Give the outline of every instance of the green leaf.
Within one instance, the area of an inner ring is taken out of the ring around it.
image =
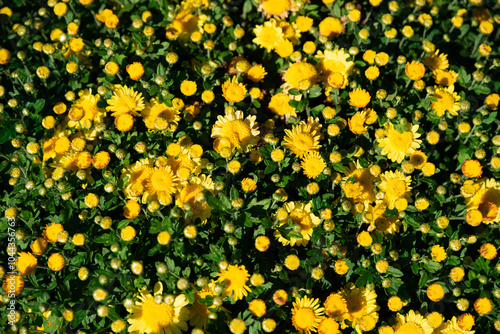
[[[338,171],[336,172],[344,173],[346,172],[346,168],[340,163],[334,163],[332,166],[334,170]]]
[[[473,89],[476,94],[480,95],[484,94],[485,95],[490,93],[491,91],[488,86],[482,85],[478,85],[473,88]]]
[[[45,104],[45,100],[44,99],[41,99],[37,100],[34,104],[34,108],[36,112],[40,112],[43,108]]]
[[[400,270],[391,266],[390,265],[386,273],[388,273],[395,277],[400,277],[404,276],[403,272]]]
[[[427,283],[428,277],[428,273],[424,271],[421,271],[420,278],[418,284],[419,288],[422,288]]]
[[[442,265],[440,263],[433,261],[429,261],[428,263],[424,264],[424,268],[430,273],[434,273],[438,271],[442,268]]]
[[[315,98],[321,95],[322,94],[322,90],[321,87],[317,86],[318,87],[312,87],[309,91],[309,97],[314,98]]]
[[[481,122],[484,124],[490,124],[496,120],[497,118],[497,112],[491,112],[486,119]]]
[[[93,240],[96,243],[105,244],[109,242],[110,238],[110,234],[103,234],[97,237]]]

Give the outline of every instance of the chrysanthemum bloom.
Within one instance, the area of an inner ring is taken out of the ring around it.
[[[330,40],[331,39],[339,35],[343,32],[344,28],[342,22],[339,18],[333,17],[327,17],[320,22],[318,27],[319,29],[319,34],[323,36],[327,36]]]
[[[24,280],[21,275],[11,274],[9,274],[5,276],[3,287],[3,288],[7,295],[8,294],[12,295],[17,295],[21,293],[23,291],[24,287]]]
[[[468,334],[469,333],[474,333],[472,332],[466,332],[469,331],[473,327],[475,323],[475,319],[474,316],[469,313],[464,313],[466,314],[462,314],[457,320],[454,316],[450,322],[456,323],[456,325],[458,325],[453,327],[457,327]]]
[[[49,242],[57,242],[57,237],[60,232],[64,231],[63,225],[62,224],[51,223],[51,225],[47,224],[43,232],[42,233],[43,237]]]
[[[195,221],[198,217],[203,225],[211,215],[211,208],[205,200],[201,202],[196,199],[206,190],[210,191],[213,194],[215,194],[215,186],[210,176],[202,174],[202,175],[190,178],[188,183],[180,190],[176,197],[176,201],[175,203],[178,207],[183,208],[185,204],[190,204],[192,215],[188,216],[188,221]]]
[[[102,169],[106,168],[110,161],[110,156],[108,152],[104,151],[100,151],[93,156],[92,161],[93,166],[97,169]]]
[[[475,301],[474,305],[474,309],[479,315],[483,315],[488,314],[492,311],[493,307],[492,303],[491,303],[490,299],[483,297],[485,298],[479,298]]]
[[[314,20],[313,19],[306,16],[298,16],[296,20],[297,29],[302,32],[306,32],[313,26],[314,22]]]
[[[419,148],[422,141],[418,139],[421,135],[417,131],[419,127],[418,125],[412,125],[409,131],[397,131],[392,123],[386,123],[383,137],[377,139],[378,146],[383,148],[381,154],[389,156],[387,157],[395,162],[400,163],[404,160],[405,156],[408,156],[412,154]]]
[[[75,158],[74,163],[77,167],[82,169],[86,169],[90,167],[92,162],[92,158],[89,152],[85,151],[78,153]]]
[[[138,202],[134,200],[128,200],[126,204],[123,209],[125,218],[131,219],[135,218],[139,215],[140,211],[140,206]]]
[[[316,332],[319,322],[323,319],[324,308],[321,308],[319,304],[319,299],[308,298],[306,295],[302,298],[296,297],[296,299],[293,303],[292,316],[292,324],[297,331],[301,334],[309,334],[312,332]]]
[[[136,231],[134,227],[129,225],[130,226],[127,226],[120,231],[120,235],[123,240],[128,242],[134,239],[136,235]]]
[[[482,257],[488,260],[492,260],[496,257],[497,253],[497,249],[496,248],[493,244],[489,243],[485,243],[487,244],[483,244],[480,249],[480,253]]]
[[[329,77],[334,73],[340,74],[343,80],[340,86],[334,88],[345,88],[349,82],[348,80],[349,76],[352,72],[354,65],[354,61],[346,61],[350,56],[348,53],[344,52],[344,49],[337,49],[332,51],[328,50],[322,51],[318,51],[316,56],[320,61],[318,65],[320,71],[322,72],[323,80],[325,83],[329,83]]]
[[[132,64],[128,64],[126,68],[126,70],[132,80],[138,80],[142,77],[144,73],[144,69],[143,65],[139,62],[133,62]]]
[[[303,172],[309,179],[318,177],[323,171],[326,166],[324,161],[319,152],[315,151],[312,151],[305,154],[302,159],[301,166],[303,168]]]
[[[389,170],[380,176],[381,182],[378,187],[385,193],[384,199],[390,210],[394,209],[396,201],[400,198],[405,198],[409,203],[411,200],[411,191],[412,187],[410,186],[411,182],[411,176],[406,176],[398,170],[394,172]]]
[[[119,70],[119,66],[116,62],[112,61],[108,62],[107,62],[105,66],[105,72],[109,75],[115,75],[117,74]]]
[[[443,246],[438,245],[434,245],[431,249],[431,256],[433,260],[437,262],[441,262],[445,260],[447,257],[446,251]]]
[[[318,330],[318,334],[339,334],[340,332],[340,326],[338,322],[331,318],[325,317],[319,322],[317,330]]]
[[[302,158],[309,152],[313,151],[317,151],[321,146],[319,144],[320,136],[320,132],[313,128],[312,124],[302,122],[299,124],[293,126],[292,130],[285,129],[285,137],[283,141],[284,147],[291,150],[298,158]]]
[[[320,218],[316,216],[311,212],[312,206],[312,202],[306,204],[299,202],[289,202],[284,204],[282,208],[288,213],[288,218],[292,220],[293,223],[300,227],[301,238],[291,238],[288,240],[281,235],[279,231],[275,231],[274,234],[283,245],[300,246],[306,246],[312,235],[314,227],[318,226],[321,222]],[[288,222],[283,220],[279,222],[280,227]]]
[[[497,110],[498,105],[500,101],[500,95],[495,93],[488,95],[485,99],[485,103],[490,110]]]
[[[349,271],[349,267],[345,261],[341,259],[340,259],[335,262],[334,267],[335,272],[340,275],[345,275]]]
[[[249,304],[249,310],[253,315],[257,317],[261,317],[265,315],[266,313],[266,306],[265,302],[261,299],[253,299]]]
[[[361,246],[366,247],[370,246],[372,244],[373,240],[369,232],[365,231],[362,231],[357,237],[357,241]]]
[[[438,312],[431,312],[426,315],[426,319],[431,327],[434,329],[435,329],[439,328],[442,324],[444,320],[444,318],[442,314]]]
[[[271,52],[274,48],[277,42],[284,39],[282,28],[278,26],[276,20],[272,19],[263,23],[265,25],[259,25],[254,28],[253,31],[256,36],[252,42],[262,48],[266,48],[268,52]]]
[[[353,328],[359,333],[373,329],[378,319],[378,313],[379,307],[376,303],[376,298],[377,296],[374,290],[370,290],[364,287],[358,288],[343,288],[337,293],[345,300],[346,306],[346,311],[339,317],[339,322],[343,323],[342,327],[346,326],[345,321],[349,321],[352,328]]]
[[[294,53],[293,44],[291,41],[285,38],[281,40],[277,41],[274,47],[274,51],[282,58],[286,58],[290,56]]]
[[[197,87],[196,82],[188,80],[184,80],[181,84],[180,89],[182,94],[183,94],[186,96],[191,96],[195,94],[197,90]]]
[[[85,205],[89,208],[93,208],[97,206],[99,203],[99,196],[93,193],[90,193],[85,196],[84,201]]]
[[[105,9],[100,11],[98,12],[100,13],[96,14],[96,19],[101,22],[105,23],[106,27],[112,29],[116,28],[119,22],[117,15],[116,15],[111,11],[113,10]]]
[[[300,265],[300,259],[294,254],[289,254],[285,259],[284,263],[286,268],[293,271],[294,270],[298,269],[298,268]]]
[[[133,88],[128,88],[127,86],[115,85],[113,89],[113,96],[107,100],[108,105],[109,106],[105,108],[113,113],[111,115],[116,117],[120,115],[128,113],[134,116],[140,116],[139,112],[145,108],[144,102],[144,98],[140,92],[136,92]]]
[[[286,17],[290,8],[292,5],[292,1],[290,0],[263,0],[260,6],[259,7],[259,11],[263,11],[266,15],[266,17],[274,16],[277,17]]]
[[[380,73],[380,70],[375,66],[371,66],[367,68],[365,72],[365,75],[368,80],[373,80],[377,79]]]
[[[452,116],[457,116],[460,109],[460,102],[459,104],[460,97],[454,90],[454,86],[452,85],[448,87],[435,87],[435,92],[432,96],[438,101],[431,101],[431,109],[438,117],[442,117],[447,110]]]
[[[298,62],[291,65],[287,70],[284,75],[285,80],[287,84],[296,89],[300,89],[300,82],[304,80],[309,80],[309,82],[314,83],[317,78],[317,70],[313,65],[306,62]]]
[[[255,248],[261,252],[264,252],[269,248],[270,242],[269,238],[266,236],[261,236],[263,235],[259,236],[255,239]]]
[[[370,94],[365,90],[360,88],[357,88],[349,93],[349,97],[350,99],[349,104],[352,106],[362,108],[366,107],[366,105],[370,102],[371,98]]]
[[[131,314],[127,320],[130,325],[128,331],[134,333],[172,333],[179,334],[183,331],[187,331],[188,327],[187,322],[189,315],[189,311],[186,307],[188,302],[183,294],[179,295],[174,299],[172,304],[168,304],[164,302],[157,303],[154,297],[163,295],[163,286],[161,282],[157,282],[154,287],[154,295],[153,297],[145,287],[138,291],[141,293],[136,297],[140,300],[136,301],[134,307],[126,310]]]
[[[17,254],[20,256],[15,260],[15,264],[17,267],[17,269],[20,273],[21,276],[30,275],[35,269],[38,261],[37,260],[31,253],[22,252]]]
[[[279,305],[285,305],[287,301],[288,297],[288,295],[286,291],[282,289],[278,289],[273,293],[273,297],[272,298],[275,303]]]
[[[4,48],[1,48],[0,51],[0,64],[4,65],[9,63],[10,59],[11,59],[11,55],[10,51]]]
[[[257,184],[253,179],[249,178],[244,178],[242,181],[242,190],[247,193],[249,193],[255,191],[257,188]]]
[[[436,302],[440,300],[444,297],[445,292],[443,287],[439,284],[435,283],[436,284],[431,284],[427,289],[427,297],[432,301]]]
[[[465,199],[465,203],[467,206],[467,210],[478,209],[481,213],[483,222],[487,224],[500,221],[500,185],[495,179],[483,179],[474,184],[476,191],[473,196]]]
[[[77,53],[82,51],[84,47],[83,39],[81,38],[72,37],[70,40],[69,44],[70,48],[73,52]]]
[[[441,70],[445,70],[448,69],[449,65],[448,58],[447,60],[447,55],[443,53],[439,54],[439,50],[436,50],[436,51],[432,53],[423,60],[423,64],[428,67],[431,71]]]
[[[400,310],[401,310],[404,305],[400,297],[396,296],[391,296],[388,301],[388,309],[394,312],[398,312]]]
[[[65,265],[65,260],[63,256],[59,253],[53,253],[48,259],[48,267],[53,271],[59,271],[63,269]]]
[[[469,159],[464,162],[461,169],[463,174],[467,177],[472,178],[477,178],[481,177],[482,173],[482,167],[481,163],[477,160],[473,159]]]
[[[341,187],[347,197],[355,203],[361,202],[367,205],[375,201],[376,200],[374,187],[373,186],[373,182],[375,178],[370,172],[370,168],[362,168],[358,161],[357,163],[350,163],[346,170],[346,174],[342,181]],[[349,181],[350,177],[354,178],[354,182]]]
[[[433,77],[435,80],[437,85],[448,86],[454,85],[456,81],[458,78],[458,73],[454,71],[450,70],[436,70]]]
[[[137,198],[143,194],[148,182],[150,174],[154,165],[154,161],[151,159],[141,159],[130,166],[126,166],[122,171],[121,179],[125,179],[125,182],[123,191],[126,198]]]
[[[459,267],[456,267],[452,268],[449,275],[451,279],[455,282],[459,282],[462,281],[463,277],[464,277],[465,273],[463,269]]]
[[[168,130],[171,125],[177,125],[181,118],[180,118],[179,114],[180,114],[179,110],[169,107],[163,103],[159,103],[158,98],[153,98],[147,104],[146,102],[145,108],[140,112],[148,129],[155,130]]]
[[[410,157],[410,162],[413,167],[417,169],[421,169],[427,162],[427,157],[424,152],[420,151],[415,151]]]
[[[346,312],[347,312],[347,304],[343,296],[342,296],[338,293],[331,293],[327,298],[324,303],[324,306],[326,314],[330,317],[334,319],[338,319],[339,318]]]
[[[369,108],[362,111],[356,112],[352,117],[348,119],[349,130],[355,134],[362,134],[366,132],[367,128],[364,124],[373,124],[377,119],[377,114],[373,109]]]
[[[262,81],[267,74],[266,70],[265,69],[261,64],[257,64],[257,65],[252,66],[249,70],[245,72],[246,77],[250,80],[254,82],[258,82]]]
[[[425,334],[433,334],[433,328],[429,324],[427,320],[417,312],[411,310],[405,315],[397,314],[397,323],[394,327],[395,333],[400,334],[414,333]]]
[[[295,108],[289,105],[289,103],[291,99],[288,94],[282,93],[277,93],[271,97],[268,107],[271,111],[278,115],[282,116],[287,115],[295,117],[297,117],[296,110]]]
[[[48,246],[48,243],[46,239],[40,237],[36,239],[35,239],[31,245],[30,244],[30,249],[31,249],[33,254],[38,255],[43,255],[45,252]],[[56,237],[57,239],[57,234]]]
[[[158,200],[159,203],[163,205],[169,205],[172,201],[172,196],[178,192],[180,184],[180,178],[175,174],[170,165],[165,165],[165,166],[153,168],[150,172],[146,187],[143,194],[142,199],[143,203],[153,200]]]
[[[233,297],[235,301],[241,299],[248,294],[252,290],[245,284],[250,276],[244,265],[229,265],[227,269],[223,270],[219,273],[217,273],[219,283],[220,282],[224,282],[225,285],[224,290],[224,296]]]
[[[419,80],[424,76],[425,72],[425,68],[423,64],[417,61],[412,61],[411,63],[407,62],[405,69],[405,73],[410,79],[415,81]]]
[[[222,86],[223,96],[226,100],[226,101],[235,103],[240,102],[244,99],[247,91],[245,85],[239,82],[236,76],[231,77],[233,78],[227,80]]]
[[[195,299],[192,306],[190,307],[189,318],[189,324],[197,328],[201,328],[206,329],[208,324],[209,314],[218,306],[211,304],[213,305],[208,305],[200,303],[199,300],[208,297],[213,297],[217,296],[215,289],[216,281],[212,280],[200,290],[195,292]],[[223,307],[220,308],[226,313],[228,311]]]
[[[258,136],[260,132],[255,122],[256,116],[248,116],[244,119],[244,113],[240,110],[236,111],[228,111],[224,117],[219,115],[217,120],[212,129],[212,138],[224,138],[230,141],[233,150],[236,149],[240,152],[248,152],[252,146],[258,143],[259,138]]]
[[[81,233],[78,233],[74,235],[72,239],[73,244],[75,244],[77,246],[83,246],[85,243],[85,235]]]

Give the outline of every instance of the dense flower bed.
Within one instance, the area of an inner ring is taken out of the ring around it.
[[[500,96],[499,2],[491,0],[424,1],[260,0],[213,1],[121,0],[0,0],[0,181],[2,185],[0,318],[7,333],[235,333],[297,333],[461,334],[500,332],[500,264],[498,260],[500,209],[500,123],[497,113]]]

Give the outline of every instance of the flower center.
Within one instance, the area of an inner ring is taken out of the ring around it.
[[[413,134],[410,132],[406,132],[400,133],[396,130],[392,130],[390,135],[391,139],[391,141],[396,149],[407,152],[406,151],[411,147],[411,143],[413,142]]]
[[[298,150],[306,152],[309,151],[314,144],[314,139],[308,134],[304,133],[300,133],[296,135],[295,134],[293,142],[295,146]]]
[[[312,225],[312,221],[310,217],[307,213],[302,210],[294,210],[290,213],[289,218],[292,219],[293,223],[301,225],[302,229],[308,229]]]
[[[232,145],[236,147],[241,146],[241,143],[248,141],[252,135],[251,132],[250,126],[241,120],[235,120],[224,123],[222,131],[222,137],[229,139]]]
[[[350,298],[347,300],[347,304],[348,312],[355,318],[360,318],[363,316],[364,312],[365,303],[361,298],[357,297],[352,297],[354,298]]]
[[[300,309],[295,312],[295,321],[298,328],[304,329],[309,328],[314,326],[315,322],[315,314],[312,309],[307,308],[303,308],[305,309]]]
[[[388,181],[387,193],[391,195],[396,198],[401,197],[406,191],[406,182],[403,180],[397,179],[393,179]]]
[[[262,42],[262,44],[266,46],[269,45],[274,45],[275,41],[279,39],[279,31],[277,28],[273,27],[263,27],[263,28],[259,37],[259,38]]]
[[[407,323],[405,324],[404,324],[394,333],[399,334],[425,334],[425,332],[423,328],[420,325],[412,323]]]
[[[158,332],[162,329],[167,327],[173,322],[174,314],[174,310],[173,306],[164,303],[158,304],[155,302],[153,298],[149,298],[143,303],[142,312],[142,316],[147,328],[151,329],[151,332]]]
[[[173,178],[171,174],[169,172],[162,170],[157,170],[152,174],[151,179],[151,184],[153,188],[157,191],[170,191],[173,182]]]
[[[434,97],[438,100],[435,103],[436,106],[444,110],[450,110],[452,107],[454,103],[454,99],[453,98],[449,93],[440,91],[442,92],[435,92]]]

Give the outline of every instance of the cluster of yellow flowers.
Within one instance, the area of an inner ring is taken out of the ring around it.
[[[14,296],[22,306],[0,318],[10,325],[6,333],[52,332],[161,334],[170,333],[289,333],[467,334],[500,331],[498,239],[500,220],[500,135],[496,134],[500,96],[497,4],[487,0],[474,0],[444,3],[431,1],[249,0],[219,3],[206,0],[185,0],[176,5],[154,0],[102,2],[91,0],[49,0],[43,3],[28,0],[0,6],[0,70],[9,77],[0,81],[1,181],[7,184],[0,207],[5,211],[2,223],[15,221],[17,225],[0,229],[9,236],[7,251],[16,255],[14,264],[0,266],[0,278],[4,279],[0,308],[6,308]]]

